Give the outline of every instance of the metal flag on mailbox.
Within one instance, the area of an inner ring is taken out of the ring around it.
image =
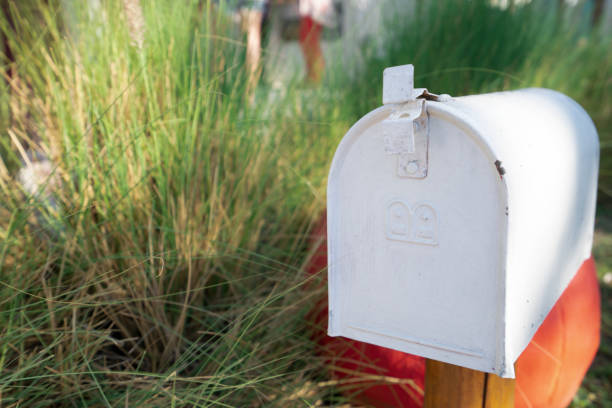
[[[533,89],[452,98],[413,88],[413,66],[390,67],[384,71],[383,106],[362,117],[346,134],[335,153],[328,180],[329,298],[329,336],[342,336],[506,377],[514,377],[514,363],[585,259],[590,256],[594,225],[599,149],[597,132],[588,114],[570,98],[553,90]]]

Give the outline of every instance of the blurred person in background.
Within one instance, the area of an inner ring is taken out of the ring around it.
[[[337,23],[337,18],[333,0],[299,0],[299,12],[301,17],[300,24],[299,40],[305,62],[306,70],[306,81],[312,83],[320,83],[324,72],[325,64],[320,42],[323,26],[330,27],[334,27]]]
[[[321,44],[321,35],[324,27],[332,28],[336,26],[338,18],[333,0],[228,0],[224,3],[239,17],[242,30],[247,35],[246,54],[246,62],[249,78],[249,88],[252,89],[256,86],[261,74],[262,36],[262,26],[268,10],[273,2],[275,6],[282,4],[286,5],[297,4],[300,18],[299,35],[299,42],[306,68],[306,82],[315,84],[320,82],[323,76],[325,65]]]
[[[299,41],[304,59],[306,70],[306,81],[315,84],[321,81],[325,66],[323,54],[321,47],[321,35],[324,26],[332,28],[337,25],[337,15],[333,0],[274,0],[275,4],[283,4],[298,3],[300,18]],[[262,27],[264,18],[271,1],[267,0],[230,0],[229,4],[238,10],[242,27],[247,36],[246,62],[249,75],[249,87],[252,88],[257,84],[261,71],[262,39]]]
[[[259,79],[262,48],[262,26],[264,15],[268,6],[269,0],[212,0],[223,11],[229,11],[234,17],[234,21],[239,22],[242,30],[247,35],[246,54],[246,63],[248,74],[248,88],[253,89],[256,85]]]
[[[238,10],[243,31],[247,34],[246,62],[249,78],[248,76],[249,89],[255,87],[258,81],[260,75],[260,71],[262,48],[262,25],[264,14],[270,0],[233,0],[234,5]]]

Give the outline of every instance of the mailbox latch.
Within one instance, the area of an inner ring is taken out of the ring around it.
[[[427,177],[428,167],[428,158],[429,136],[428,118],[425,106],[426,100],[445,100],[447,95],[440,96],[428,93],[426,89],[414,89],[413,85],[414,69],[412,64],[385,69],[383,76],[383,104],[388,105],[393,105],[393,110],[387,119],[382,122],[383,130],[384,148],[385,154],[397,156],[397,176],[403,178],[410,178],[421,179]]]

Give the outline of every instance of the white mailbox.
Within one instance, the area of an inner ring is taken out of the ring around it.
[[[514,363],[592,249],[599,154],[598,137],[590,116],[574,101],[561,93],[540,88],[453,98],[433,95],[422,89],[413,89],[413,66],[387,68],[384,73],[383,106],[367,114],[348,131],[335,153],[328,180],[329,300],[329,335],[346,337],[506,377],[514,377]]]

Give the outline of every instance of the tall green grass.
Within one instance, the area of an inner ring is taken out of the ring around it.
[[[69,39],[61,29],[56,8],[43,8],[26,29],[34,41],[23,41],[20,33],[7,32],[18,57],[17,76],[3,97],[10,99],[12,111],[2,138],[4,144],[0,233],[1,303],[0,400],[8,406],[118,406],[157,406],[290,404],[318,364],[311,352],[304,315],[316,294],[302,289],[307,248],[306,232],[324,205],[322,186],[328,157],[304,149],[316,145],[318,153],[331,150],[329,131],[340,137],[347,124],[334,128],[332,114],[287,92],[271,106],[264,95],[251,102],[244,69],[244,47],[223,15],[195,2],[145,4],[146,40],[143,49],[132,46],[120,1],[111,1],[100,18],[78,25]],[[60,211],[49,211],[44,195],[30,197],[23,193],[13,177],[27,146],[44,151],[57,166],[52,177],[59,177],[62,186],[55,191]],[[44,26],[44,42],[35,38]]]
[[[256,91],[248,89],[243,40],[233,25],[207,1],[143,2],[146,27],[144,47],[133,46],[121,0],[111,0],[90,20],[83,9],[69,26],[57,1],[26,10],[12,6],[16,32],[3,20],[0,25],[16,55],[15,75],[0,95],[7,105],[0,119],[0,397],[3,406],[303,406],[342,403],[342,398],[326,379],[323,361],[314,354],[306,313],[323,292],[304,271],[310,256],[308,234],[324,209],[326,173],[335,147],[346,130],[361,114],[379,105],[381,73],[385,66],[414,62],[417,72],[416,85],[455,95],[528,86],[552,86],[580,99],[596,120],[605,143],[610,137],[610,66],[609,39],[592,32],[572,32],[546,10],[534,6],[501,12],[480,1],[461,3],[442,1],[423,8],[413,19],[394,22],[392,35],[381,49],[365,49],[366,64],[356,76],[328,76],[324,88],[304,90],[292,82],[282,92],[270,91],[264,79]],[[58,208],[49,208],[47,193],[26,194],[15,177],[28,148],[44,152],[55,164],[49,179]]]

